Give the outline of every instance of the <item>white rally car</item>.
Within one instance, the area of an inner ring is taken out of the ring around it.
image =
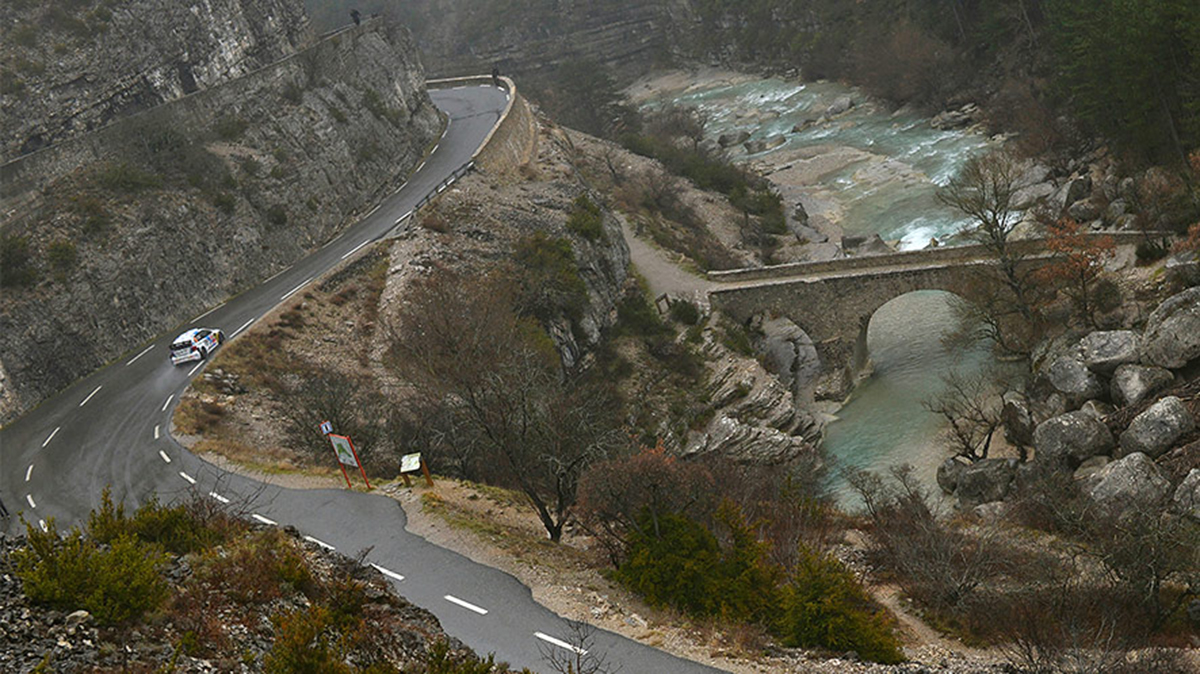
[[[196,328],[184,332],[173,341],[170,347],[170,359],[173,365],[177,365],[192,361],[206,359],[224,339],[223,333],[218,329]]]

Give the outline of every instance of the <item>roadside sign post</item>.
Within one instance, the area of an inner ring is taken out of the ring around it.
[[[358,457],[352,442],[349,437],[330,433],[327,436],[330,440],[339,464],[346,479],[348,487],[352,488],[346,472],[345,466],[349,465],[358,467],[366,485],[368,490],[372,489],[361,462]]]
[[[415,453],[402,456],[400,472],[406,486],[412,486],[407,474],[419,470],[423,473],[429,488],[433,488],[433,482],[429,471],[427,465],[422,458],[420,453]]]

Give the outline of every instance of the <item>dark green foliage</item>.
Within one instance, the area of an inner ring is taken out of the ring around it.
[[[81,217],[83,230],[86,234],[96,235],[106,231],[111,223],[111,218],[104,205],[98,198],[81,195],[77,195],[71,199],[71,210]]]
[[[46,255],[47,260],[55,274],[55,278],[60,281],[64,280],[77,263],[77,251],[74,243],[67,240],[57,240],[48,247]]]
[[[568,240],[549,236],[541,231],[517,241],[514,253],[519,294],[517,300],[519,313],[535,317],[544,324],[561,314],[573,320],[578,319],[587,303],[587,288],[579,275],[573,251]]]
[[[593,242],[604,239],[604,234],[600,207],[591,200],[587,195],[583,194],[576,198],[574,202],[566,224],[569,230]]]
[[[13,71],[6,69],[0,68],[0,95],[14,95],[23,91],[25,87],[24,81]]]
[[[1163,258],[1167,254],[1168,250],[1161,242],[1155,240],[1147,239],[1138,242],[1135,249],[1137,259],[1139,263],[1146,264]]]
[[[288,214],[286,208],[281,204],[276,204],[269,207],[266,213],[266,217],[269,224],[277,227],[285,225],[288,221]]]
[[[24,236],[10,235],[4,235],[0,240],[0,287],[30,286],[37,280],[37,272],[32,263],[32,253],[28,238]]]
[[[184,554],[197,551],[220,542],[223,538],[218,530],[206,526],[184,505],[164,506],[154,497],[139,507],[131,517],[126,515],[124,503],[114,504],[110,491],[107,487],[103,493],[100,507],[89,514],[86,533],[92,541],[102,544],[108,544],[122,537],[132,537],[144,543],[158,545],[163,549],[176,554]]]
[[[129,535],[117,536],[104,549],[76,528],[60,541],[53,520],[48,520],[46,532],[26,522],[27,548],[13,552],[17,573],[23,581],[25,591],[32,601],[67,611],[82,608],[90,612],[100,624],[113,625],[131,622],[157,607],[167,598],[168,586],[159,573],[165,558],[157,546],[144,543]]]
[[[897,663],[904,659],[900,646],[885,617],[873,604],[862,587],[849,570],[836,559],[807,549],[802,549],[790,579],[780,592],[778,614],[771,629],[788,647],[816,647],[838,652],[853,651],[864,659],[884,663]]]
[[[129,193],[162,186],[162,181],[158,176],[125,162],[110,163],[101,168],[96,176],[100,186],[113,191]]]
[[[618,327],[621,333],[648,337],[669,334],[671,330],[662,320],[657,311],[639,290],[635,290],[628,293],[618,306]]]
[[[294,105],[300,104],[303,99],[303,88],[295,82],[288,82],[282,89],[281,95],[284,100]]]
[[[230,214],[234,212],[236,208],[236,200],[234,196],[227,192],[218,192],[213,195],[212,200],[213,204],[222,212],[226,214]]]
[[[243,118],[235,114],[229,114],[221,116],[214,124],[214,131],[220,140],[231,141],[236,140],[240,138],[249,126],[249,122]]]
[[[701,317],[700,311],[694,303],[684,300],[671,301],[670,308],[670,314],[673,319],[683,324],[691,326],[697,325]]]
[[[1109,312],[1114,310],[1121,306],[1122,300],[1122,292],[1119,284],[1114,279],[1107,277],[1103,277],[1097,282],[1093,290],[1093,301],[1096,309],[1102,312]]]

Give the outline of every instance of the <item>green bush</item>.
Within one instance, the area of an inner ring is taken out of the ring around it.
[[[329,613],[324,607],[315,605],[309,607],[275,615],[272,619],[276,632],[274,645],[264,658],[263,671],[267,674],[351,674],[355,670],[344,662],[339,644],[332,638]]]
[[[123,503],[115,504],[107,487],[102,494],[101,505],[89,514],[86,532],[90,539],[101,544],[108,544],[123,536],[133,537],[144,543],[157,545],[175,554],[184,554],[201,550],[220,542],[222,538],[218,532],[208,527],[194,516],[185,505],[162,506],[154,496],[138,508],[132,517],[128,517]]]
[[[119,535],[104,549],[75,528],[61,540],[51,519],[45,532],[26,522],[27,547],[13,552],[17,574],[22,579],[26,594],[35,602],[66,611],[82,608],[90,612],[101,625],[116,625],[133,621],[162,604],[168,593],[168,587],[160,572],[166,557],[157,546],[144,543],[130,535]]]
[[[269,207],[266,213],[268,223],[274,226],[284,226],[288,221],[288,215],[285,207],[281,204],[276,204]]]
[[[32,263],[32,253],[28,238],[24,236],[10,235],[4,235],[0,240],[0,287],[30,286],[37,280],[37,273]]]
[[[75,244],[67,240],[57,240],[50,244],[47,250],[47,259],[57,279],[62,282],[77,263],[77,253]]]
[[[568,240],[550,236],[539,230],[532,235],[521,239],[515,244],[514,259],[517,265],[517,281],[519,286],[518,309],[523,315],[532,316],[545,323],[562,314],[573,320],[580,318],[588,300],[586,286],[579,275],[574,253]]]
[[[82,218],[82,226],[85,233],[91,235],[96,235],[106,231],[111,223],[111,218],[102,201],[94,197],[79,195],[72,198],[70,206],[71,210]]]
[[[781,591],[778,615],[771,629],[788,647],[817,647],[839,652],[854,651],[863,659],[890,664],[902,661],[904,657],[897,639],[882,612],[876,610],[863,588],[851,572],[834,558],[802,548],[790,581]]]
[[[579,196],[574,202],[566,224],[569,230],[593,242],[604,239],[601,210],[586,194]]]
[[[695,304],[689,301],[683,300],[671,301],[669,311],[672,318],[678,322],[686,325],[693,326],[699,323],[701,315],[699,310]]]
[[[295,82],[288,82],[283,88],[281,95],[284,100],[296,105],[300,104],[303,98],[303,88]]]
[[[101,168],[96,177],[101,186],[110,190],[128,193],[161,186],[162,182],[158,176],[125,162],[110,163]]]
[[[226,214],[232,214],[236,209],[236,200],[232,195],[227,192],[217,192],[212,198],[213,204],[222,212]]]
[[[628,292],[617,308],[618,312],[617,329],[622,334],[640,336],[651,336],[669,334],[671,329],[662,321],[657,311],[639,290]]]
[[[240,138],[249,126],[249,122],[237,115],[231,114],[227,114],[219,118],[214,125],[214,131],[219,138],[226,141],[232,141]]]

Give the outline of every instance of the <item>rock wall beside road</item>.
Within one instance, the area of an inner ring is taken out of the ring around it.
[[[5,288],[0,297],[0,417],[6,421],[127,350],[268,277],[326,241],[378,200],[398,187],[438,137],[443,124],[424,87],[424,73],[406,29],[383,21],[372,21],[327,38],[302,51],[248,75],[184,97],[95,132],[63,141],[8,166],[3,179],[6,211],[0,218],[0,230],[7,239],[24,238],[36,280],[32,285]],[[70,263],[60,262],[68,249]]]

